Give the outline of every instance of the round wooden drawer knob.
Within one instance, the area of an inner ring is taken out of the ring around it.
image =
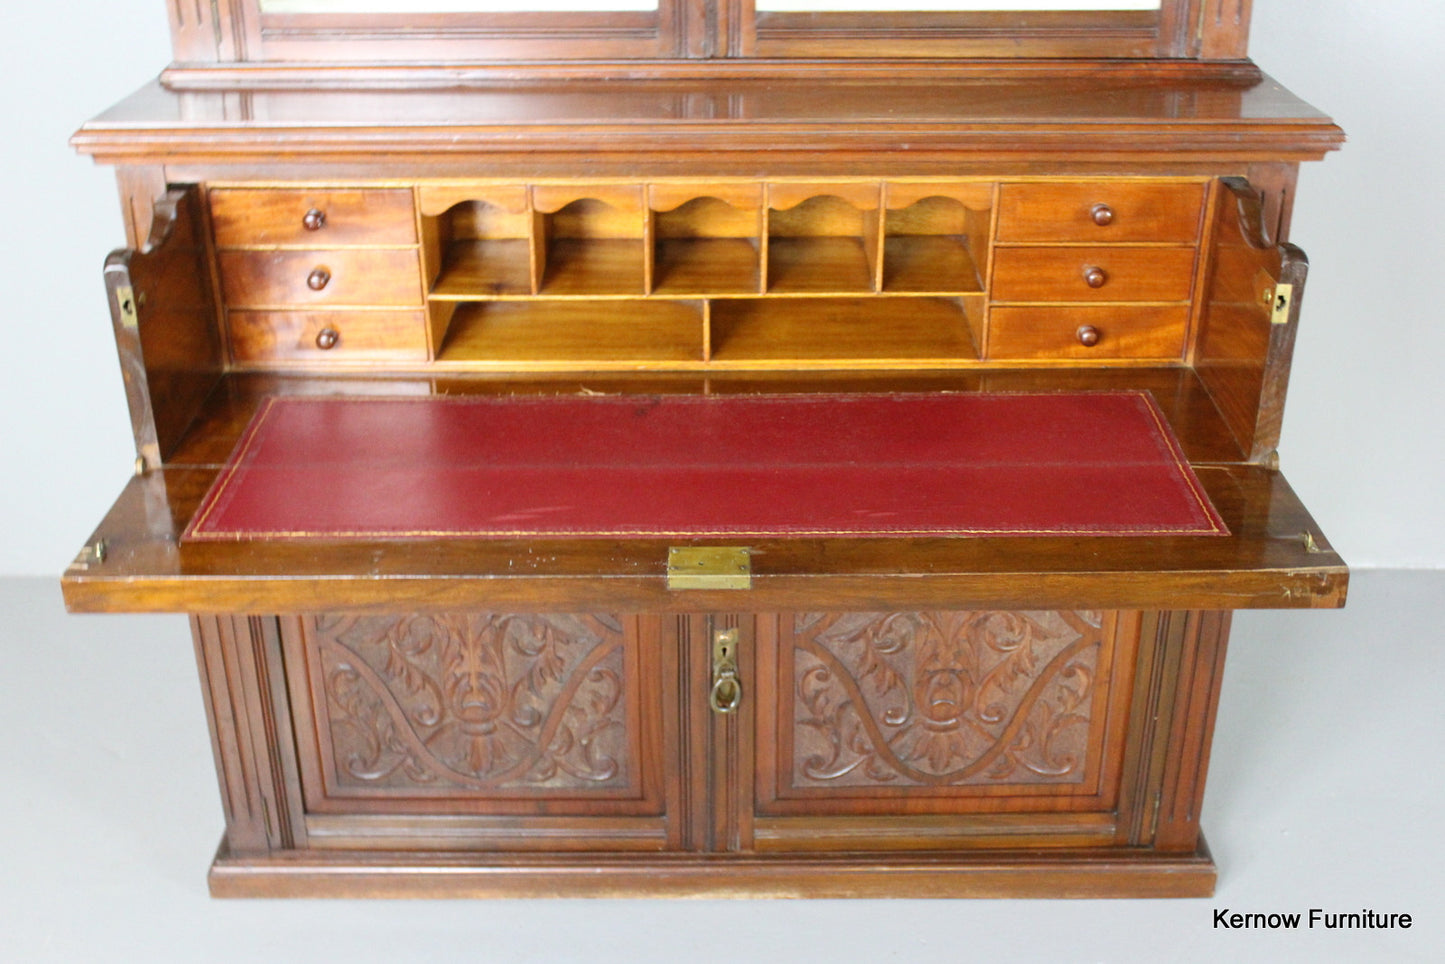
[[[303,218],[303,227],[308,231],[317,231],[324,227],[327,219],[325,212],[319,209],[313,208],[306,212]]]
[[[1076,332],[1076,336],[1080,344],[1086,347],[1092,347],[1098,344],[1101,339],[1101,333],[1095,326],[1085,325],[1079,327]]]
[[[1102,227],[1110,225],[1115,220],[1115,212],[1109,205],[1102,203],[1094,205],[1091,209],[1090,214],[1092,221],[1097,225]]]
[[[335,347],[339,343],[340,337],[339,332],[335,329],[331,327],[325,327],[318,332],[315,343],[318,349],[323,350],[329,350]]]
[[[311,290],[319,292],[326,288],[330,281],[332,276],[328,269],[323,267],[319,267],[312,270],[307,277],[307,285]]]
[[[1091,288],[1098,289],[1103,287],[1108,282],[1108,275],[1104,269],[1096,266],[1089,266],[1084,269],[1083,277],[1087,285]]]

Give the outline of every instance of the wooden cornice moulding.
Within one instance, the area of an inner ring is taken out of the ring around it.
[[[816,86],[745,82],[680,86],[660,82],[622,81],[587,86],[585,96],[566,84],[520,88],[502,85],[451,92],[448,111],[433,120],[408,116],[407,107],[424,91],[357,91],[340,102],[324,91],[278,90],[230,95],[218,91],[174,93],[152,83],[111,112],[86,124],[71,140],[76,149],[108,164],[228,163],[301,158],[320,164],[381,157],[418,166],[459,155],[553,154],[592,159],[607,155],[646,155],[653,160],[751,155],[754,161],[813,155],[824,165],[840,152],[866,155],[906,169],[907,158],[933,154],[1004,159],[1255,162],[1316,160],[1343,144],[1344,134],[1332,121],[1271,85],[1147,85],[1141,90],[1106,78],[946,85],[874,82],[833,92],[841,116],[819,114]],[[1130,89],[1127,104],[1111,107],[1111,99]]]
[[[869,58],[841,60],[834,58],[665,59],[642,61],[459,61],[447,63],[409,64],[381,63],[239,62],[211,65],[176,62],[161,72],[161,84],[176,91],[320,88],[354,90],[450,89],[506,82],[577,80],[600,81],[637,80],[772,80],[784,72],[801,71],[814,81],[922,79],[1039,80],[1081,78],[1127,82],[1151,81],[1246,86],[1257,84],[1264,74],[1248,59],[1203,61],[1138,58],[1024,58],[1004,60],[985,58]]]

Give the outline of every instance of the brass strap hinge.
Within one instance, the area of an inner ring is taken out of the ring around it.
[[[667,571],[667,585],[670,590],[695,589],[751,589],[751,551],[745,547],[710,547],[671,547],[668,552]]]

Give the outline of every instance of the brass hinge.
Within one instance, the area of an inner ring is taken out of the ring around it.
[[[1271,297],[1271,324],[1280,325],[1288,323],[1293,299],[1293,284],[1279,283],[1273,286]]]
[[[132,285],[122,285],[115,288],[115,294],[122,328],[129,329],[138,329],[138,315],[136,298]]]
[[[667,571],[667,585],[670,590],[693,589],[751,589],[751,551],[745,547],[671,547],[668,552]]]

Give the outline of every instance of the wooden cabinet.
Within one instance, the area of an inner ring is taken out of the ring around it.
[[[1224,622],[1208,614],[993,610],[621,616],[559,613],[329,614],[240,622],[217,616],[197,619],[198,652],[222,738],[239,739],[243,755],[283,745],[288,752],[229,789],[257,790],[270,802],[260,823],[290,851],[287,874],[318,874],[336,853],[508,854],[506,880],[451,862],[454,884],[467,893],[545,893],[558,872],[582,873],[597,851],[638,855],[609,886],[636,893],[707,890],[717,855],[746,855],[749,872],[777,893],[965,893],[1015,889],[969,865],[1025,854],[1042,866],[1012,872],[1041,880],[1067,866],[1082,871],[1099,858],[1086,852],[1156,846],[1175,855],[1112,877],[1101,892],[1192,892],[1210,872],[1192,842],[1193,815],[1169,812],[1182,788],[1165,780],[1164,754],[1198,773],[1212,719],[1189,716],[1189,697],[1217,687]],[[254,893],[254,860],[239,850],[216,866],[212,884],[227,893]],[[740,689],[724,703],[715,698],[719,640],[734,648]],[[245,739],[271,727],[288,736],[284,743]],[[832,866],[794,866],[794,857],[827,855]],[[357,893],[357,886],[336,879],[323,892]],[[361,858],[384,876],[387,857]],[[932,855],[895,865],[896,853]]]
[[[421,31],[403,15],[282,12],[247,0],[175,26],[178,64],[75,135],[77,148],[118,169],[131,244],[107,262],[106,281],[137,449],[137,472],[62,580],[72,610],[190,613],[227,827],[209,879],[216,895],[1200,896],[1212,891],[1215,869],[1197,824],[1232,610],[1342,606],[1349,573],[1278,469],[1277,445],[1305,277],[1304,255],[1285,240],[1298,165],[1340,145],[1340,130],[1242,60],[1248,6],[1167,0],[1155,11],[1055,15],[784,12],[703,0],[614,14],[429,14]],[[440,413],[565,404],[541,422],[456,421]],[[279,409],[293,413],[280,449],[263,429]],[[244,522],[269,503],[290,513],[284,526]],[[1025,399],[1011,423],[978,414]]]

